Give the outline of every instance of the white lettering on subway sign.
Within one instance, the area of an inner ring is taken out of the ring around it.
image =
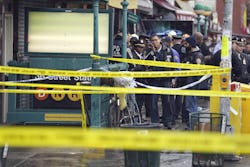
[[[42,79],[53,80],[58,81],[56,80],[65,81],[73,81],[71,80],[76,81],[80,81],[82,82],[87,81],[91,81],[91,77],[83,77],[85,76],[81,77],[77,77],[61,76],[49,76],[47,77],[42,75],[38,75],[34,78],[37,79]]]

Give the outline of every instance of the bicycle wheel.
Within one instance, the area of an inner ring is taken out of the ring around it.
[[[127,102],[129,118],[130,116],[131,120],[134,124],[138,124],[142,123],[141,116],[137,103],[135,97],[135,95],[134,94],[130,95],[132,94],[128,95],[127,96],[127,101],[129,102]]]
[[[120,125],[125,124],[133,124],[133,120],[131,116],[131,114],[128,109],[127,107],[125,110],[124,108],[124,110],[120,112],[120,119],[119,123]]]

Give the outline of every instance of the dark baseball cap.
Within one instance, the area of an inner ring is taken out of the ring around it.
[[[171,37],[174,39],[179,40],[183,39],[182,38],[182,36],[176,35],[175,35]]]
[[[136,42],[135,40],[134,46],[137,47],[145,47],[145,45],[143,41],[144,40],[137,40]]]

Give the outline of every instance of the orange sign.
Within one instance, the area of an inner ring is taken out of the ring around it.
[[[43,101],[47,99],[48,98],[48,94],[42,93],[42,92],[38,94],[34,94],[35,98],[40,101]],[[36,90],[47,90],[47,88],[36,88]]]

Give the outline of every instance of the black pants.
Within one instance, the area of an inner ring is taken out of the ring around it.
[[[180,114],[181,113],[182,118],[182,122],[186,123],[187,122],[189,118],[188,113],[185,109],[185,96],[176,95],[175,100],[174,116],[173,116],[175,121],[176,120]],[[176,83],[177,87],[180,87],[185,86],[186,78],[178,78]]]
[[[151,95],[149,94],[136,94],[136,100],[141,116],[142,116],[141,112],[143,104],[145,105],[146,113],[146,117],[149,117],[150,115],[150,107],[152,104],[151,99]]]
[[[149,107],[151,107],[150,112],[151,122],[154,123],[158,123],[160,122],[159,118],[158,101],[160,96],[161,96],[162,110],[162,121],[164,125],[164,126],[168,126],[172,123],[173,119],[173,115],[174,109],[173,111],[174,103],[174,96],[169,95],[165,95],[153,94],[152,96],[151,94],[152,105]],[[170,79],[164,80],[155,80],[155,82],[152,82],[152,85],[155,86],[167,88],[170,88],[171,86],[171,81]]]

